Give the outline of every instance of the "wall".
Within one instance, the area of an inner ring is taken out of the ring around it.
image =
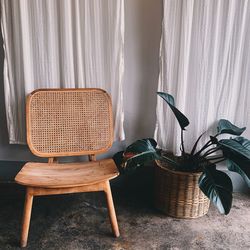
[[[115,152],[122,149],[124,145],[133,141],[139,138],[153,136],[155,121],[156,93],[158,77],[158,59],[161,30],[162,8],[162,0],[125,0],[125,70],[124,93],[125,119],[125,132],[127,138],[125,142],[116,142],[110,151],[106,156],[110,156]],[[8,140],[8,135],[6,123],[4,100],[3,73],[1,69],[0,74],[0,160],[20,160],[25,161],[38,159],[32,155],[26,146],[22,145],[9,145]],[[1,46],[0,51],[0,68],[3,69],[3,50]],[[0,175],[4,173],[4,169],[0,165]]]

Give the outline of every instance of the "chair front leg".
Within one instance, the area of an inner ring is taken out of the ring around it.
[[[21,237],[21,241],[20,243],[21,247],[26,247],[27,243],[28,236],[30,223],[31,213],[32,210],[33,196],[28,186],[26,189],[25,203],[24,206],[23,217],[22,228]]]
[[[107,203],[109,214],[110,221],[112,229],[112,231],[116,238],[120,236],[119,229],[116,216],[115,209],[114,207],[112,195],[109,181],[107,181],[105,187],[104,191],[105,191]]]

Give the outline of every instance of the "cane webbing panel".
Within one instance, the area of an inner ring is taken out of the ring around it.
[[[95,153],[106,151],[112,144],[113,137],[112,114],[110,97],[105,91],[98,89],[51,89],[47,90],[39,90],[35,91],[28,97],[27,104],[27,136],[28,144],[32,152],[38,156],[51,157],[67,155],[79,155]]]

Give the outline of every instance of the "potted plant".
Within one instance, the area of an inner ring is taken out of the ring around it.
[[[157,144],[155,140],[150,138],[138,140],[127,147],[125,151],[119,152],[115,154],[114,159],[122,173],[136,168],[143,165],[147,162],[155,160],[157,164],[155,174],[155,203],[157,207],[169,215],[181,218],[192,218],[199,217],[207,213],[210,199],[222,214],[228,214],[231,208],[232,202],[232,184],[231,180],[227,174],[221,171],[216,169],[216,164],[223,161],[227,161],[227,168],[231,171],[239,173],[250,187],[250,140],[240,136],[246,128],[240,128],[234,125],[229,121],[224,119],[219,120],[217,128],[217,134],[211,137],[201,148],[197,149],[197,145],[204,133],[199,136],[190,152],[186,152],[183,137],[185,129],[189,124],[188,118],[175,107],[174,98],[169,94],[161,92],[156,93],[166,102],[173,112],[181,128],[181,156],[175,156],[170,153],[157,148]],[[222,134],[229,134],[235,136],[228,139],[221,139]]]

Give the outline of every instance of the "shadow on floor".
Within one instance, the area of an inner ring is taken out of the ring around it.
[[[211,206],[208,214],[201,218],[189,220],[182,220],[168,217],[154,209],[152,199],[153,195],[152,178],[147,178],[138,182],[139,174],[137,178],[137,184],[133,183],[133,177],[113,183],[113,195],[121,234],[120,238],[113,238],[107,212],[104,193],[90,193],[56,196],[36,197],[34,201],[28,245],[27,249],[84,249],[88,250],[109,249],[119,250],[126,249],[132,250],[157,249],[250,249],[250,195],[234,194],[233,206],[230,214],[226,216],[221,215]],[[6,190],[0,186],[0,249],[18,249],[24,194],[23,190],[14,188]]]

